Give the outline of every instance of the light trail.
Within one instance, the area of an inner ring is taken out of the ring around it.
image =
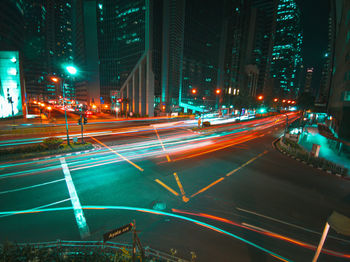
[[[194,216],[206,218],[212,220],[214,220],[228,224],[245,229],[264,235],[271,237],[288,242],[295,245],[312,250],[316,250],[316,246],[308,243],[297,240],[269,231],[266,230],[243,222],[242,224],[223,218],[211,215],[204,213],[197,213],[180,210],[176,209],[172,209],[172,212]],[[322,249],[322,253],[329,255],[346,258],[350,258],[350,254],[346,254],[331,250],[327,249]]]
[[[261,136],[256,133],[245,135],[245,133],[253,132],[257,127],[261,128],[260,132],[267,128],[274,125],[275,117],[270,118],[254,120],[248,122],[226,125],[226,131],[216,130],[222,127],[214,128],[214,132],[200,135],[193,133],[189,133],[181,131],[177,132],[180,123],[172,124],[164,124],[159,127],[165,130],[172,130],[172,134],[165,135],[161,142],[166,151],[174,155],[183,155],[175,158],[175,162],[183,159],[196,157],[237,145]],[[159,149],[159,141],[155,139],[151,140],[113,146],[111,146],[107,149],[101,149],[88,153],[82,154],[78,156],[70,156],[66,158],[69,163],[72,170],[78,170],[90,167],[94,167],[117,162],[110,154],[110,151],[120,153],[127,159],[133,160],[145,158],[159,157],[162,153]],[[27,170],[14,172],[8,172],[4,174],[4,170],[1,171],[0,179],[10,177],[14,177],[52,171],[56,170],[60,168],[55,162],[58,158],[42,159],[26,161],[8,162],[0,166],[0,168],[11,168],[17,166],[21,166],[46,163],[48,165],[44,168],[35,168],[31,170]],[[154,131],[154,127],[148,129]],[[92,155],[94,159],[90,159]],[[141,132],[140,130],[134,132]]]
[[[211,230],[225,235],[238,240],[256,248],[263,252],[275,257],[283,261],[292,261],[288,259],[255,243],[218,227],[209,224],[195,219],[172,213],[143,208],[132,207],[122,206],[82,206],[83,209],[104,210],[108,209],[111,210],[122,210],[135,211],[139,212],[152,214],[166,216],[176,218],[185,221],[193,223],[197,225]],[[64,207],[62,208],[52,208],[42,209],[35,212],[49,212],[66,211],[72,209],[72,207]],[[26,214],[30,214],[32,210],[24,210],[20,211],[12,211],[0,212],[0,215],[5,214],[10,214],[14,213],[19,214],[19,213]]]
[[[128,159],[111,148],[100,141],[92,137],[90,137],[94,140],[110,150],[115,154],[117,155],[126,161],[130,164],[132,165],[142,172],[145,170],[143,169],[139,166]]]
[[[0,192],[0,195],[3,194],[11,193],[21,191],[35,188],[51,184],[63,181],[66,179],[59,179],[57,180],[51,181],[43,183],[30,186],[29,186],[15,189],[3,191]]]
[[[161,140],[157,130],[155,126],[154,125],[154,130],[160,143],[162,148],[165,153],[166,151],[166,150],[162,142],[162,140]],[[171,162],[169,155],[166,153],[166,157],[169,163],[170,162]]]

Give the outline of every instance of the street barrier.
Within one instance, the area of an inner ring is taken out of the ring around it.
[[[36,256],[37,261],[41,261],[40,257],[45,258],[51,257],[68,258],[70,257],[75,258],[74,261],[85,261],[83,257],[96,258],[103,258],[103,261],[118,261],[117,258],[125,259],[121,261],[131,261],[132,255],[132,245],[112,242],[94,241],[76,241],[56,240],[58,241],[31,243],[21,243],[0,245],[0,253],[3,257],[15,254],[17,256],[24,258],[30,258],[27,256]],[[187,262],[187,261],[161,251],[156,250],[149,247],[144,247],[146,261],[173,262]],[[9,256],[9,261],[17,261],[14,256],[12,260]],[[7,250],[8,254],[4,254]],[[141,254],[137,254],[138,257]]]

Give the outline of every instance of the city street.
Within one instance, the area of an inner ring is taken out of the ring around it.
[[[198,261],[311,261],[327,218],[341,199],[350,194],[350,182],[334,177],[289,158],[274,149],[272,143],[284,132],[286,118],[282,115],[226,125],[201,132],[195,132],[185,126],[183,121],[150,124],[123,132],[87,137],[87,141],[94,143],[96,148],[93,152],[0,163],[0,241],[29,242],[63,240],[101,240],[104,233],[134,221],[143,245],[167,252],[172,248],[177,249],[179,257],[190,260],[192,251],[196,253]],[[350,239],[337,233],[331,229],[319,261],[343,261],[350,258]],[[131,243],[131,234],[127,233],[112,241]],[[103,130],[107,132],[112,129],[106,125]],[[291,114],[290,121],[297,118]]]

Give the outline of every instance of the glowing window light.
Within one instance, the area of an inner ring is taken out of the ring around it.
[[[8,70],[8,74],[11,75],[15,76],[16,74],[17,76],[17,72],[16,68],[9,68]]]
[[[18,116],[23,114],[22,109],[22,105],[21,90],[19,64],[17,63],[18,59],[18,51],[0,51],[0,118],[5,118],[12,117],[12,106],[13,108],[13,115]],[[8,98],[12,98],[12,103],[9,102]]]

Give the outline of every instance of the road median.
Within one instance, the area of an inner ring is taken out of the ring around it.
[[[31,158],[36,158],[46,156],[76,152],[81,151],[90,150],[94,148],[91,143],[83,143],[85,144],[77,143],[71,143],[70,145],[64,144],[60,145],[57,149],[50,149],[42,144],[28,146],[18,147],[14,147],[0,150],[0,161],[15,160]]]

